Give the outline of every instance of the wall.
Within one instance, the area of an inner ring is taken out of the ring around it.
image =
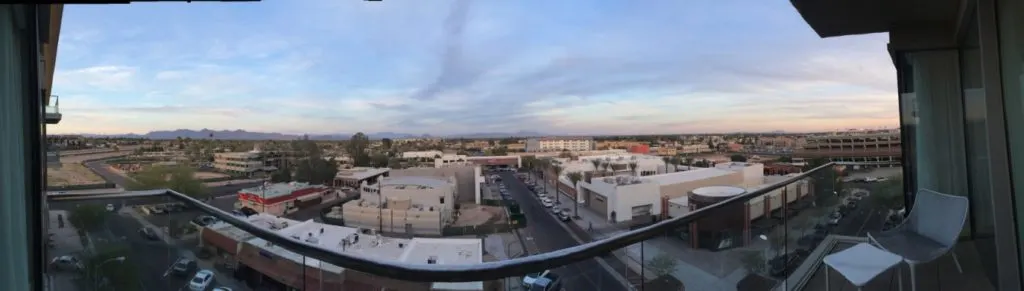
[[[456,201],[460,203],[472,203],[479,204],[480,198],[480,184],[484,182],[484,178],[479,167],[473,166],[457,166],[453,167],[433,168],[414,168],[395,170],[391,170],[390,177],[416,176],[437,177],[449,177],[453,176],[456,178],[457,192]]]
[[[379,209],[375,207],[358,206],[365,200],[361,199],[346,203],[342,206],[343,218],[346,226],[355,228],[380,229],[383,227],[382,231],[388,233],[406,233],[428,235],[442,235],[442,214],[449,215],[440,211],[397,210],[393,209]]]
[[[657,183],[645,182],[643,183],[628,185],[619,185],[615,187],[615,194],[609,197],[610,200],[609,209],[616,212],[615,222],[623,222],[632,220],[632,207],[652,204],[651,212],[654,216],[661,213],[660,187]],[[609,212],[606,217],[611,220],[611,215]]]

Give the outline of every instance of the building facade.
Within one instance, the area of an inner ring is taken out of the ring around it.
[[[834,162],[849,162],[867,166],[880,167],[890,167],[899,166],[902,160],[901,135],[899,130],[876,130],[868,131],[858,130],[832,133],[827,135],[808,136],[803,147],[794,153],[794,156],[807,159],[824,158]]]
[[[594,149],[594,142],[593,138],[585,137],[544,137],[540,138],[531,138],[526,140],[526,152],[543,152],[566,151],[588,151]]]
[[[288,183],[267,184],[252,188],[244,189],[238,192],[238,200],[236,204],[236,208],[248,207],[259,212],[275,215],[282,215],[296,211],[300,209],[336,199],[338,194],[333,190],[327,187],[318,185],[311,185],[307,183],[292,182]]]

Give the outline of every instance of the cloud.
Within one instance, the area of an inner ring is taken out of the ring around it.
[[[638,133],[751,130],[813,130],[897,124],[895,73],[885,47],[887,39],[883,34],[819,40],[787,2],[711,1],[686,2],[656,0],[640,5],[572,0],[554,2],[534,0],[506,1],[377,2],[312,0],[299,3],[262,2],[254,5],[194,6],[162,4],[104,8],[85,6],[68,7],[64,14],[69,37],[62,38],[54,87],[69,118],[50,131],[105,132],[124,130],[138,132],[176,128],[236,128],[265,131],[318,132],[384,131],[440,134],[487,131],[541,131],[557,133]],[[113,114],[92,121],[105,111]]]

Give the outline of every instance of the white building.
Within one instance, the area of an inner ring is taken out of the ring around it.
[[[337,172],[333,182],[335,187],[346,187],[357,188],[365,182],[375,183],[376,179],[379,177],[388,177],[391,170],[390,168],[355,167],[347,169],[341,169]]]
[[[383,278],[344,268],[310,257],[306,257],[249,234],[231,225],[222,222],[208,226],[201,231],[201,243],[218,248],[224,253],[235,254],[238,262],[270,278],[295,289],[318,290],[345,290],[349,289],[374,290],[484,290],[483,282],[450,283],[444,282],[411,282]],[[361,229],[318,223],[312,220],[297,221],[261,214],[245,218],[248,222],[261,228],[272,230],[306,244],[318,246],[325,249],[374,260],[402,262],[413,264],[434,264],[449,265],[478,264],[483,262],[483,247],[481,239],[390,238]],[[303,279],[305,272],[316,274]]]
[[[529,138],[526,142],[526,152],[538,152],[569,151],[588,151],[594,149],[594,143],[593,138],[587,137],[544,137],[540,138]]]
[[[624,153],[582,156],[573,159],[565,158],[554,158],[563,168],[562,173],[577,172],[586,172],[595,171],[593,160],[598,162],[598,167],[596,170],[603,172],[605,171],[610,172],[614,175],[621,174],[633,174],[641,176],[647,176],[666,173],[666,165],[661,157],[648,155]],[[631,171],[629,164],[636,163],[637,167],[635,173]],[[668,172],[675,172],[674,165],[669,165]],[[603,166],[607,164],[607,169]]]
[[[590,208],[605,215],[607,219],[622,222],[646,215],[671,215],[673,208],[684,209],[679,203],[674,207],[661,201],[683,201],[694,189],[713,186],[733,186],[746,188],[764,184],[762,164],[746,163],[728,163],[714,168],[697,168],[692,170],[637,177],[625,174],[626,178],[609,177],[592,179],[590,183],[581,180],[578,191],[580,200]],[[570,185],[566,179],[561,179],[563,184]]]
[[[439,156],[443,156],[445,154],[441,151],[433,150],[431,151],[408,151],[402,153],[402,159],[406,159],[427,158],[432,159]]]
[[[342,206],[342,216],[346,226],[370,229],[377,229],[385,233],[396,233],[426,235],[441,235],[444,228],[454,222],[453,213],[457,188],[456,177],[418,177],[406,176],[384,178],[374,184],[364,183],[360,188],[360,199],[347,202]]]

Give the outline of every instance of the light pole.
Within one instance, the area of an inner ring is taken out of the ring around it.
[[[98,286],[99,284],[99,278],[98,274],[101,267],[105,264],[114,261],[124,262],[126,258],[125,256],[118,256],[120,257],[111,258],[101,262],[97,264],[92,273],[93,273],[93,286]]]

